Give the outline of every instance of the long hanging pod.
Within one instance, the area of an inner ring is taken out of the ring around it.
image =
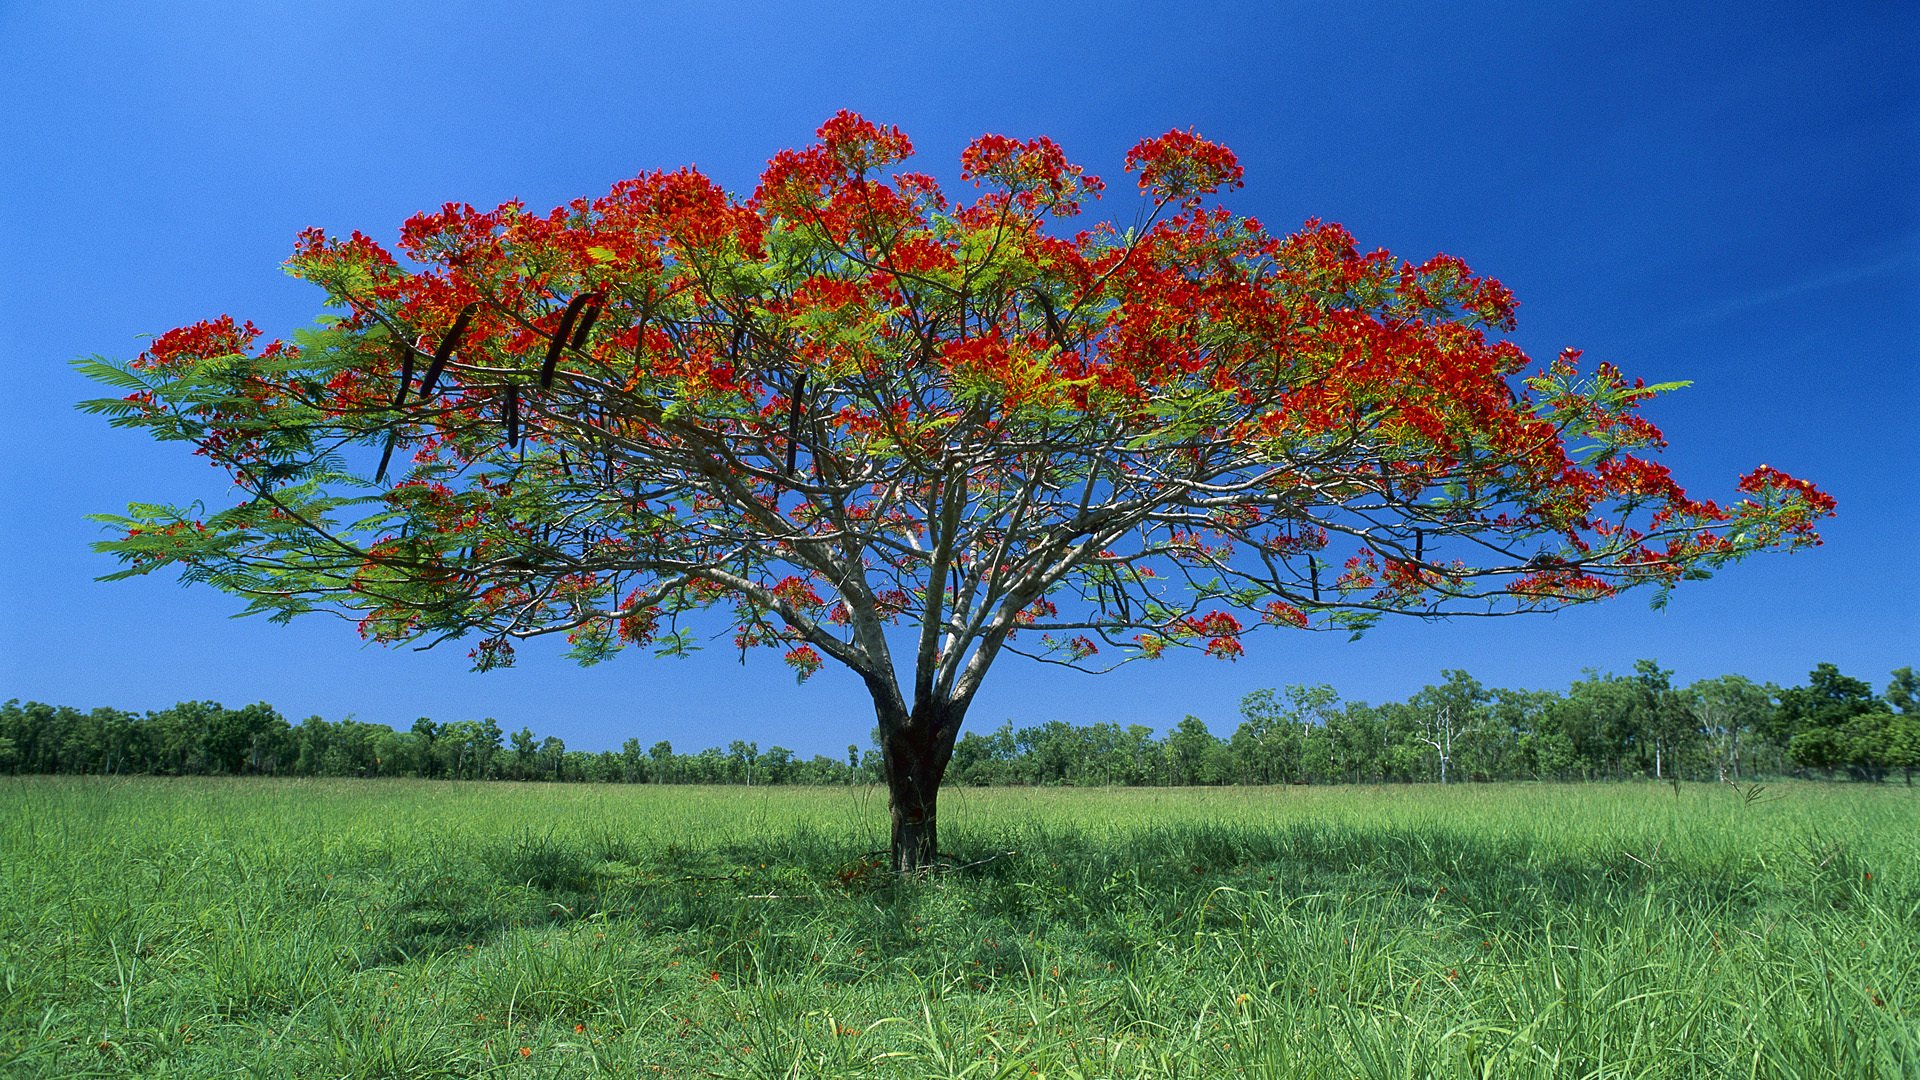
[[[574,324],[582,309],[599,294],[588,292],[578,294],[570,301],[563,313],[560,322],[550,340],[549,348],[540,372],[539,384],[542,389],[550,388],[554,372],[560,355],[567,346],[572,335]]]
[[[403,404],[412,378],[415,350],[406,342],[395,339],[401,354],[401,369],[398,381],[398,386],[393,404],[396,408]]]
[[[382,483],[398,438],[398,428],[390,430],[374,478],[374,483]]]
[[[578,319],[569,342],[570,348],[579,349],[585,344],[592,329],[603,308],[600,299],[601,294],[594,293],[591,300]]]
[[[801,410],[801,397],[804,392],[807,373],[803,371],[796,377],[791,394],[787,436],[787,452],[785,466],[785,473],[789,479],[793,478],[797,460],[797,439]]]
[[[520,418],[519,411],[518,389],[516,385],[509,384],[505,389],[505,418],[507,443],[509,447],[518,447]]]
[[[419,396],[422,400],[429,396],[478,307],[478,302],[469,304],[460,311],[451,327],[443,337],[429,366],[420,383]]]
[[[396,408],[403,404],[412,378],[415,350],[409,343],[395,339],[401,351],[401,368],[395,397],[393,404]],[[374,483],[382,483],[398,439],[398,427],[390,428],[374,477]]]

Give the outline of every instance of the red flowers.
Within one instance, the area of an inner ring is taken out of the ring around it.
[[[1105,185],[1098,177],[1086,174],[1081,167],[1068,163],[1060,147],[1045,136],[1024,142],[989,133],[976,139],[961,153],[962,177],[977,183],[990,179],[1006,188],[1022,211],[1043,210],[1058,217],[1078,214],[1083,196],[1098,197]]]
[[[817,672],[823,665],[823,661],[818,652],[810,646],[800,645],[787,650],[783,657],[783,661],[796,672],[797,680],[803,683]]]
[[[881,127],[844,108],[819,127],[816,133],[824,149],[839,166],[851,174],[879,168],[905,160],[914,153],[910,140],[896,127]]]
[[[775,583],[770,591],[775,597],[797,609],[804,611],[815,611],[826,607],[825,603],[812,586],[800,578],[789,576]]]
[[[1809,482],[1798,479],[1762,463],[1754,470],[1740,479],[1737,486],[1740,492],[1767,495],[1778,495],[1801,500],[1820,517],[1831,513],[1837,505],[1834,499]]]
[[[1137,143],[1126,155],[1126,172],[1139,171],[1138,187],[1160,202],[1173,202],[1211,193],[1223,186],[1241,187],[1244,173],[1234,154],[1225,147],[1200,138],[1188,131],[1171,130],[1162,136]]]
[[[191,362],[224,356],[245,354],[262,332],[250,322],[238,323],[229,315],[224,315],[167,331],[156,338],[147,350],[128,364],[131,368],[166,370]]]

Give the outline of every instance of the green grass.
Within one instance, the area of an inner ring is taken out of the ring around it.
[[[884,796],[871,790],[611,787],[334,781],[0,780],[0,1076],[383,1076],[1368,1077],[1920,1077],[1920,794],[1901,786],[1779,784],[1753,806],[1725,787],[1628,785],[1150,790],[952,790],[942,799],[944,849],[975,867],[918,881],[893,881],[863,855],[884,845]]]

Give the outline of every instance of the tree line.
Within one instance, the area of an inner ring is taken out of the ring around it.
[[[1162,736],[1144,725],[1044,723],[965,734],[957,742],[947,779],[960,784],[1181,785],[1612,779],[1728,780],[1793,773],[1878,781],[1920,769],[1920,680],[1909,666],[1895,670],[1883,693],[1823,662],[1802,685],[1784,688],[1729,674],[1676,688],[1670,672],[1645,659],[1629,674],[1590,673],[1564,691],[1488,688],[1465,671],[1452,670],[1403,701],[1377,705],[1343,700],[1326,684],[1257,690],[1241,701],[1241,724],[1224,739],[1189,714]],[[294,724],[264,702],[233,710],[205,700],[142,713],[102,707],[88,711],[15,699],[0,705],[0,772],[78,774],[377,776],[626,783],[841,784],[880,782],[879,750],[850,745],[845,758],[813,756],[743,740],[689,754],[629,737],[618,751],[570,750],[559,737],[505,731],[494,718],[440,722],[421,717],[403,731],[385,724],[311,716]]]

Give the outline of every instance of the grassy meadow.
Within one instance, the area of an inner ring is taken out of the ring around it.
[[[884,846],[884,793],[870,789],[622,787],[452,782],[0,778],[0,1076],[625,1077],[1920,1077],[1920,791],[1892,784],[1773,784],[1754,801],[1727,787],[1645,785],[1214,789],[950,789],[942,799],[942,848],[966,867],[918,880],[892,880],[869,853]]]

